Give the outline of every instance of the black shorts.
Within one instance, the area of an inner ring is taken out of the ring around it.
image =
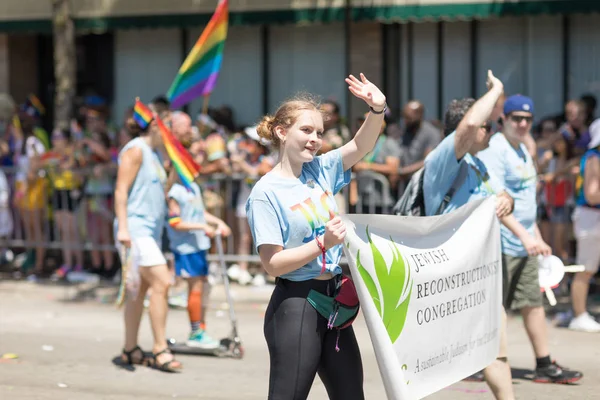
[[[74,212],[78,207],[81,201],[81,192],[76,189],[71,190],[54,190],[51,201],[52,201],[51,205],[55,211],[65,211]]]

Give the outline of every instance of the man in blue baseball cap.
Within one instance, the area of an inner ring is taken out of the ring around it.
[[[536,200],[537,173],[533,160],[524,143],[530,133],[534,116],[534,104],[531,98],[521,95],[515,95],[505,99],[502,131],[492,136],[488,149],[477,154],[490,172],[504,184],[505,189],[514,200],[514,216],[519,224],[511,231],[505,226],[501,225],[504,304],[507,309],[519,310],[521,314],[536,357],[535,382],[548,383],[572,383],[582,378],[582,373],[563,368],[550,358],[546,320],[539,283],[538,268],[538,255],[551,255],[551,249],[543,240],[536,222],[537,205]]]

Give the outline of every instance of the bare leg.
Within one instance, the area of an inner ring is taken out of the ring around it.
[[[42,273],[44,265],[45,259],[45,249],[42,244],[44,240],[43,227],[42,225],[44,220],[43,215],[44,210],[40,209],[31,211],[33,240],[38,244],[35,250],[35,273]]]
[[[509,363],[507,361],[507,317],[504,307],[502,307],[502,317],[500,331],[500,348],[498,358],[490,365],[484,369],[485,380],[492,391],[496,399],[501,400],[514,400],[515,398],[513,389],[511,371]]]
[[[23,235],[23,239],[28,242],[35,241],[33,229],[34,221],[34,215],[33,211],[28,210],[24,209],[20,209],[20,215],[22,219],[23,231],[22,230]],[[37,265],[38,261],[36,257],[36,267],[34,270],[34,274],[40,274],[42,270],[38,270]],[[29,249],[26,248],[26,253],[29,259],[30,254]]]
[[[78,228],[76,214],[73,212],[69,213],[70,217],[69,225],[68,227],[70,231],[70,242],[73,247],[72,253],[73,253],[75,260],[75,265],[82,267],[84,262],[83,259],[83,251],[77,248],[80,243],[80,233]]]
[[[585,271],[576,273],[575,277],[572,283],[571,290],[572,303],[575,316],[575,318],[586,312],[587,299],[589,291],[589,284],[590,280],[593,275],[592,273]]]
[[[55,220],[58,225],[60,236],[59,240],[62,242],[63,265],[65,265],[68,267],[72,267],[72,252],[69,247],[70,239],[70,228],[69,230],[70,220],[69,222],[70,213],[66,211],[61,210],[55,212],[56,219]]]
[[[536,358],[542,358],[549,355],[547,332],[547,326],[545,316],[545,311],[543,307],[540,306],[536,307],[526,307],[520,310],[521,312],[526,330],[533,348]]]
[[[170,284],[170,275],[166,264],[148,267],[140,267],[141,276],[148,282],[152,291],[150,299],[149,314],[154,338],[153,351],[156,354],[162,351],[167,347],[166,326],[168,307],[168,291]],[[157,364],[163,364],[173,359],[172,354],[164,353],[157,358]],[[171,363],[171,367],[176,368],[181,367],[180,363],[175,361]]]
[[[549,221],[542,221],[540,224],[540,232],[542,236],[542,239],[547,243],[551,245],[553,244],[552,225]]]
[[[554,240],[553,245],[554,253],[565,262],[568,258],[568,255],[566,239],[566,231],[567,225],[564,223],[555,223],[554,226]]]
[[[92,211],[88,208],[87,213],[87,235],[93,246],[101,244],[101,228],[100,223],[97,212]],[[100,250],[90,250],[90,256],[93,270],[99,270],[102,262]],[[87,202],[88,207],[89,207],[91,201],[95,200],[91,200]]]
[[[495,359],[492,364],[484,369],[484,375],[487,383],[496,399],[501,400],[514,400],[515,398],[513,389],[511,371],[510,366],[506,360]]]
[[[100,221],[100,233],[101,231],[100,240],[101,245],[109,245],[112,243],[111,230],[111,224],[105,220],[101,216]],[[108,250],[103,250],[103,257],[104,263],[106,270],[112,270],[114,263],[114,256],[112,251]]]
[[[138,343],[138,334],[144,307],[143,305],[145,296],[149,286],[148,282],[142,278],[138,296],[134,299],[126,299],[124,316],[125,326],[125,344],[124,349],[128,351],[132,350]]]

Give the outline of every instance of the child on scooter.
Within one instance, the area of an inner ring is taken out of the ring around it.
[[[208,272],[207,251],[210,247],[210,239],[218,232],[224,237],[229,236],[232,232],[225,222],[206,211],[204,205],[200,188],[196,183],[191,183],[191,190],[185,189],[174,169],[170,173],[169,182],[173,184],[167,187],[168,215],[168,233],[171,251],[173,252],[176,275],[186,280],[188,285],[188,301],[187,306],[191,328],[191,332],[186,343],[189,347],[194,347],[204,349],[215,349],[219,347],[219,341],[212,339],[206,332],[205,314],[210,288],[207,278]]]

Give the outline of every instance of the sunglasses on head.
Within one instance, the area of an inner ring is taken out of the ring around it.
[[[533,117],[531,116],[514,115],[510,115],[510,120],[518,124],[522,122],[523,121],[527,121],[525,122],[530,123],[533,121]]]

